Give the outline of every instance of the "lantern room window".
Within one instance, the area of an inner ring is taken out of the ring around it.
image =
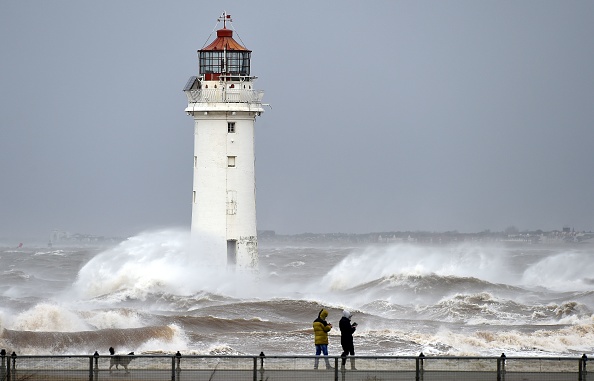
[[[251,52],[247,51],[200,51],[200,74],[220,74],[224,73],[242,76],[250,76],[250,58]]]

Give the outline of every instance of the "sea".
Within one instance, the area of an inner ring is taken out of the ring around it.
[[[329,310],[328,322],[336,326],[329,333],[329,355],[341,355],[338,323],[345,308],[359,325],[354,335],[355,353],[361,356],[407,356],[428,355],[475,356],[571,356],[592,355],[594,343],[594,244],[469,243],[434,245],[408,243],[362,244],[327,244],[260,241],[258,271],[214,267],[191,247],[189,233],[173,229],[141,233],[112,246],[71,245],[0,247],[0,348],[22,355],[107,354],[110,346],[119,353],[154,354],[219,355],[314,355],[312,322],[323,307]]]

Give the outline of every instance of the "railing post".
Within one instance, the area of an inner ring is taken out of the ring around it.
[[[334,381],[338,381],[338,374],[339,368],[338,363],[339,359],[340,358],[336,357],[334,359]]]
[[[3,350],[0,350],[1,363],[0,368],[0,379],[1,381],[5,381],[6,379],[7,374],[6,361],[6,353],[5,349],[1,349]]]
[[[586,379],[587,371],[586,367],[587,357],[584,353],[580,360],[579,365],[579,375],[578,380],[581,381],[585,381]]]
[[[500,381],[501,379],[501,369],[500,358],[497,358],[497,381]]]
[[[175,375],[177,380],[181,379],[180,378],[181,366],[180,367],[181,359],[181,354],[178,350],[175,355],[176,361],[176,367],[175,371],[176,371]]]
[[[420,381],[423,380],[424,366],[424,359],[425,355],[421,352],[419,356],[417,357],[416,362],[416,381]]]
[[[264,359],[265,355],[263,351],[262,350],[259,356],[260,356],[260,368],[263,369],[264,367]]]
[[[17,354],[13,351],[12,355],[11,353],[12,365],[12,370],[10,373],[11,379],[14,381],[16,378],[16,362]]]
[[[506,356],[503,352],[500,357],[497,360],[497,380],[499,381],[503,381],[505,378],[505,360]]]
[[[7,376],[6,380],[10,380],[11,376],[11,368],[10,359],[7,359],[7,373],[6,378]]]
[[[171,381],[175,381],[175,356],[172,356],[171,359]]]
[[[264,371],[265,373],[264,364],[264,359],[265,355],[263,351],[261,351],[260,355],[259,353],[260,362],[260,366],[259,373],[260,371],[259,381],[263,381],[264,379]]]
[[[99,379],[98,374],[99,370],[98,365],[98,361],[99,355],[98,351],[95,351],[94,355],[93,353],[94,365],[93,372],[94,370],[93,377],[97,380]],[[92,377],[91,380],[93,379]]]
[[[257,357],[253,357],[253,381],[257,381]]]

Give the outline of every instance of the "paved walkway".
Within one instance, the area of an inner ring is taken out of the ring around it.
[[[177,372],[173,376],[171,371],[154,369],[132,369],[127,373],[123,370],[113,370],[110,374],[109,370],[100,370],[90,375],[88,371],[48,370],[34,370],[18,369],[7,381],[17,380],[38,381],[76,381],[80,380],[105,381],[115,380],[138,381],[171,381],[175,375],[175,381],[301,381],[305,380],[350,381],[498,381],[496,372],[456,371],[446,371],[426,372],[417,380],[415,371],[385,371],[360,369],[355,371],[315,370],[258,370],[255,376],[253,370],[184,370]],[[522,372],[520,373],[506,373],[500,381],[594,381],[594,373],[589,379],[586,375],[579,379],[578,373]]]

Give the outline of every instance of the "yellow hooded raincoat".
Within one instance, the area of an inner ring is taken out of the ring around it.
[[[332,327],[325,320],[329,313],[326,309],[322,309],[319,314],[317,319],[313,321],[313,326],[315,338],[315,345],[328,344],[328,333]]]

